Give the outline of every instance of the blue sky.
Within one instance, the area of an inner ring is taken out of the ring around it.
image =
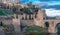
[[[48,16],[53,16],[51,17],[56,16],[60,16],[60,0],[19,0],[19,3],[23,4],[27,4],[27,3],[31,2],[36,5],[38,5],[42,8],[40,9],[46,10],[47,17]]]

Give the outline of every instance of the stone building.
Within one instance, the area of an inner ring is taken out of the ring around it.
[[[49,18],[47,20],[45,11],[39,10],[37,11],[37,14],[31,14],[29,15],[29,14],[14,14],[12,16],[8,17],[7,16],[3,16],[3,18],[0,15],[1,19],[3,19],[3,20],[0,20],[1,21],[5,24],[11,24],[12,23],[14,26],[16,32],[20,32],[20,24],[27,25],[27,26],[30,26],[30,25],[36,25],[41,27],[45,27],[48,28],[48,31],[49,33],[57,33],[59,31],[59,26],[60,26],[60,20],[59,21],[60,17],[56,17],[56,18],[52,19]],[[22,7],[24,7],[24,5],[21,5]],[[13,16],[14,18],[11,17]],[[27,5],[26,7],[28,7]],[[56,18],[58,18],[57,20]],[[5,1],[4,1],[5,2]],[[20,5],[20,4],[19,5]]]
[[[22,14],[17,15],[15,14],[13,15],[14,18],[11,17],[13,16],[8,17],[7,16],[3,16],[4,18],[5,19],[1,18],[4,20],[1,20],[3,23],[8,25],[9,24],[13,24],[15,28],[16,33],[17,32],[20,32],[20,24],[22,23],[24,25],[31,26],[32,25],[36,25],[41,27],[48,27],[49,34],[50,33],[56,33],[58,31],[58,27],[60,23],[60,20],[56,19],[47,19],[45,15],[45,11],[39,10],[38,9],[38,14],[36,15],[37,17],[35,19],[35,14],[31,15],[33,14],[29,15],[25,14],[21,15]],[[1,16],[0,15],[0,17],[1,17]],[[45,17],[44,18],[44,16],[45,16]],[[47,25],[48,25],[49,26],[47,26]]]

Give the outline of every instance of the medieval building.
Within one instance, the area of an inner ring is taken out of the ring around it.
[[[58,16],[58,17],[56,17],[56,18],[52,19],[49,18],[47,19],[45,11],[42,11],[41,9],[38,9],[38,11],[36,11],[37,13],[33,13],[34,11],[31,10],[30,14],[28,11],[27,14],[25,13],[27,10],[23,13],[21,14],[20,12],[19,14],[16,14],[15,13],[14,14],[10,16],[8,15],[8,16],[0,16],[0,19],[1,19],[0,21],[2,21],[4,24],[13,24],[16,32],[20,32],[20,24],[27,25],[27,26],[30,26],[30,25],[36,25],[41,27],[45,27],[48,28],[48,31],[49,33],[56,33],[58,31],[58,28],[57,27],[59,26],[60,23],[60,17]],[[20,7],[24,8],[26,6],[28,8],[29,6],[26,5],[24,6],[24,5],[21,5],[19,4],[18,8],[19,7],[19,10],[20,10]],[[2,0],[4,3],[7,2],[7,3],[10,3],[10,1],[4,0],[4,1]],[[16,1],[15,3],[17,3],[17,0]],[[37,8],[38,6],[36,6]],[[34,6],[33,6],[34,7]],[[30,8],[31,8],[31,7]],[[26,9],[26,8],[25,8]]]

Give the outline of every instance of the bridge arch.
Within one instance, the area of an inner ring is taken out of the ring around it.
[[[48,28],[49,26],[49,22],[47,22],[49,21],[45,22],[45,27]]]
[[[60,22],[56,24],[55,31],[57,34],[60,34]]]

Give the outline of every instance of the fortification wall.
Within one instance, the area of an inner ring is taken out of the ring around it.
[[[20,23],[22,23],[24,25],[31,26],[29,25],[34,25],[34,20],[21,20]]]
[[[12,24],[12,20],[3,20],[2,22],[6,25],[11,24]]]

